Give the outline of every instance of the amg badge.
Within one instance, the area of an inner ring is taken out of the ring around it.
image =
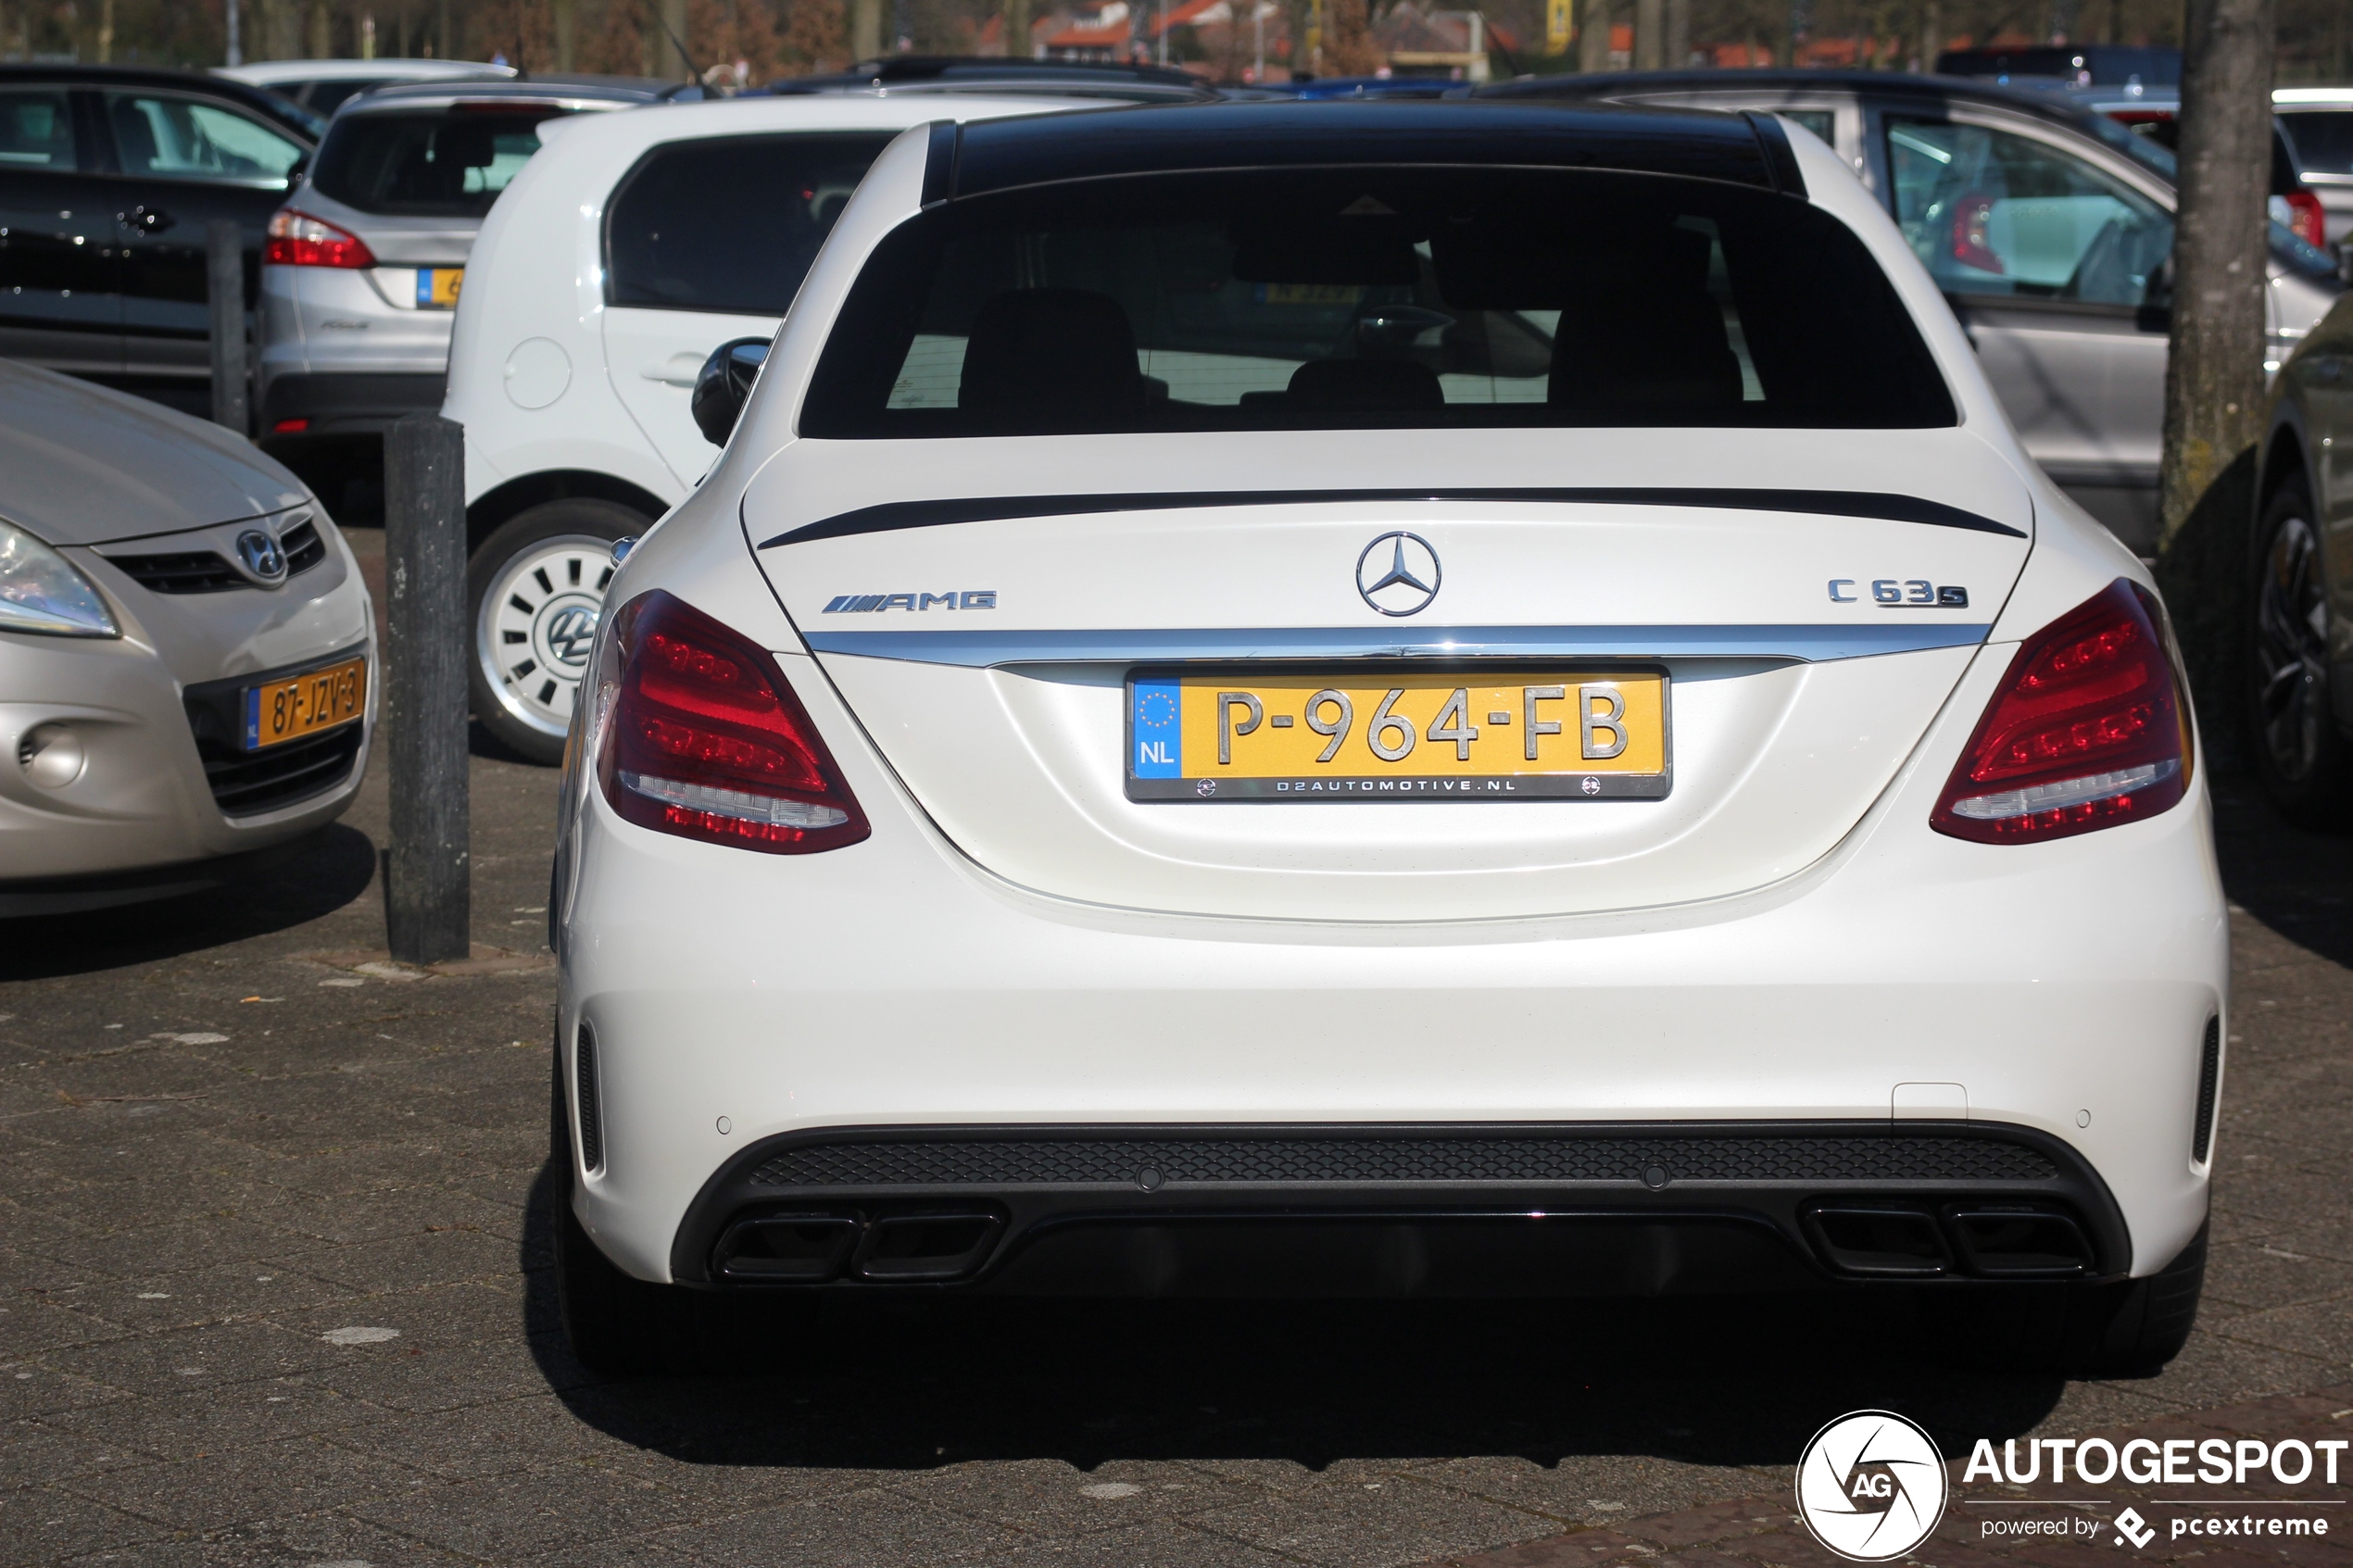
[[[922,612],[937,608],[975,610],[996,608],[997,591],[952,591],[945,593],[905,593],[837,596],[821,610],[821,614],[881,612],[895,608]]]

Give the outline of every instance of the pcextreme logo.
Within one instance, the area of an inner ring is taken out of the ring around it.
[[[1887,1411],[1862,1411],[1843,1416],[1822,1427],[1806,1445],[1798,1465],[1795,1495],[1800,1517],[1820,1545],[1842,1558],[1862,1562],[1883,1562],[1910,1553],[1933,1532],[1944,1512],[1948,1496],[1944,1459],[1926,1431],[1908,1419]]]

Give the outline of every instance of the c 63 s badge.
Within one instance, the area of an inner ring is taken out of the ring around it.
[[[1969,603],[1968,589],[1958,585],[1938,585],[1925,580],[1901,579],[1875,579],[1868,582],[1868,597],[1858,590],[1862,585],[1860,579],[1829,579],[1828,587],[1830,600],[1842,604],[1870,602],[1882,608],[1967,608]]]
[[[1888,1411],[1862,1411],[1838,1418],[1820,1429],[1807,1444],[1799,1461],[1796,1484],[1798,1512],[1811,1534],[1831,1552],[1856,1562],[1882,1562],[1906,1556],[1926,1540],[1940,1521],[1949,1495],[1943,1455],[1922,1427]]]

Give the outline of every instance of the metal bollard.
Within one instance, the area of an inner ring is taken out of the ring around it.
[[[385,864],[390,955],[403,963],[424,964],[468,957],[470,947],[467,609],[462,428],[438,415],[418,413],[393,423],[384,443],[385,546],[389,622],[384,710],[392,842]]]
[[[237,221],[217,219],[207,225],[212,410],[212,420],[242,435],[251,435],[248,365],[246,346],[246,307],[243,232]]]

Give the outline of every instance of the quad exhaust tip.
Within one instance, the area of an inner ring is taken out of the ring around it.
[[[993,1210],[947,1210],[866,1217],[861,1214],[769,1214],[739,1220],[728,1227],[714,1250],[714,1273],[735,1283],[819,1284],[844,1277],[878,1283],[942,1283],[971,1277],[986,1263],[1004,1228],[1004,1216]]]
[[[2090,1242],[2073,1216],[2052,1208],[2000,1202],[1960,1202],[1935,1209],[1902,1201],[1847,1200],[1812,1204],[1804,1212],[1805,1229],[1817,1251],[1836,1273],[1865,1277],[1923,1279],[1957,1276],[2011,1279],[2073,1278],[2091,1272],[2095,1259]]]

